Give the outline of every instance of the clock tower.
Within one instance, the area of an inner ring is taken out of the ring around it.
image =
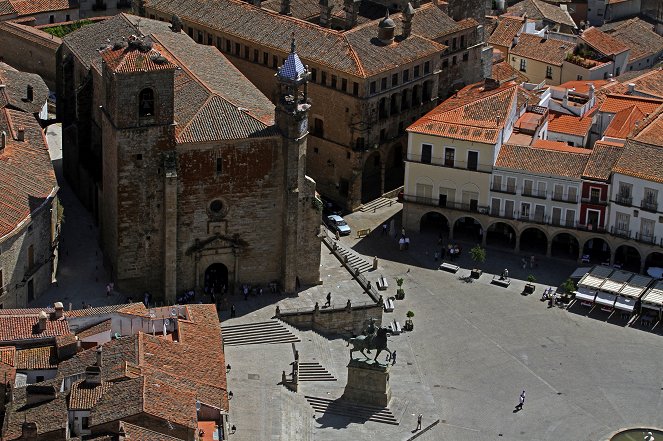
[[[275,122],[282,135],[284,168],[284,182],[285,186],[284,199],[286,218],[283,228],[283,272],[284,288],[286,292],[295,292],[298,287],[298,280],[307,280],[310,274],[299,274],[298,269],[305,267],[299,263],[298,251],[302,245],[310,241],[310,232],[305,227],[309,220],[312,202],[308,196],[308,188],[316,184],[306,176],[306,149],[308,130],[308,110],[310,106],[308,99],[308,83],[310,76],[309,68],[305,67],[296,52],[295,40],[293,36],[290,52],[283,65],[278,70],[276,76],[278,91],[278,99],[275,110]],[[320,221],[318,217],[317,228]]]

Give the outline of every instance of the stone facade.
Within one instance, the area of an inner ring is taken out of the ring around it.
[[[376,327],[382,326],[382,312],[383,308],[382,304],[372,304],[368,305],[354,306],[350,305],[346,308],[328,309],[324,309],[316,308],[310,311],[299,311],[295,313],[291,313],[286,311],[281,312],[277,312],[277,317],[281,320],[291,325],[301,329],[312,329],[318,332],[326,334],[350,335],[360,335],[366,326],[373,318]]]

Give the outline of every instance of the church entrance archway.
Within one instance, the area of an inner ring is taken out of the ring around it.
[[[220,295],[229,289],[228,284],[228,269],[224,264],[218,263],[214,263],[209,265],[205,272],[204,285],[204,291],[208,294]]]
[[[366,203],[376,199],[382,195],[381,188],[381,158],[379,152],[376,151],[369,155],[364,164],[362,175],[362,189],[361,202]]]

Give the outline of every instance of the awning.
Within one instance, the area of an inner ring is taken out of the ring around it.
[[[615,304],[615,308],[628,312],[632,312],[634,308],[635,304],[635,299],[632,298],[618,297]]]
[[[591,267],[578,267],[570,276],[571,279],[580,279],[591,270]]]
[[[598,304],[606,306],[613,307],[613,305],[615,301],[616,296],[614,295],[602,292],[598,292],[596,297],[594,301]]]
[[[576,291],[574,291],[575,297],[576,300],[593,302],[596,293],[594,292],[589,291],[585,289],[580,288]]]

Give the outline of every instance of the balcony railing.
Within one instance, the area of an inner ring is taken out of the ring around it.
[[[636,233],[635,238],[635,240],[643,243],[652,244],[656,244],[656,236],[649,234]]]
[[[630,239],[631,237],[631,230],[626,229],[613,226],[610,229],[610,234],[614,235],[615,236]]]
[[[516,187],[514,186],[506,186],[506,187],[493,184],[491,187],[491,191],[509,194],[516,194]]]
[[[553,193],[551,197],[552,201],[564,202],[573,203],[577,203],[578,200],[577,195],[566,195],[558,193]]]
[[[608,201],[607,200],[603,200],[599,198],[591,197],[584,197],[580,199],[582,203],[598,205],[607,205]]]
[[[431,157],[419,155],[409,154],[407,158],[408,162],[428,164],[435,166],[444,167],[489,173],[492,173],[492,164],[485,164],[455,160],[451,161],[442,157]]]
[[[632,204],[632,196],[623,194],[617,194],[615,201],[617,204],[627,206],[631,206]]]
[[[527,189],[523,188],[521,192],[522,196],[535,197],[533,198],[546,199],[548,194],[544,191],[540,191],[536,189]]]
[[[488,214],[490,209],[486,206],[481,206],[472,203],[448,202],[441,205],[439,199],[425,197],[405,194],[404,197],[405,201],[419,204],[452,209],[469,212],[477,212],[483,214]]]
[[[600,233],[604,233],[606,232],[606,228],[602,226],[598,226],[591,224],[586,224],[578,223],[576,227],[578,230],[587,231],[595,231]]]
[[[656,213],[658,210],[658,203],[655,201],[643,199],[641,202],[641,209],[647,211]]]

